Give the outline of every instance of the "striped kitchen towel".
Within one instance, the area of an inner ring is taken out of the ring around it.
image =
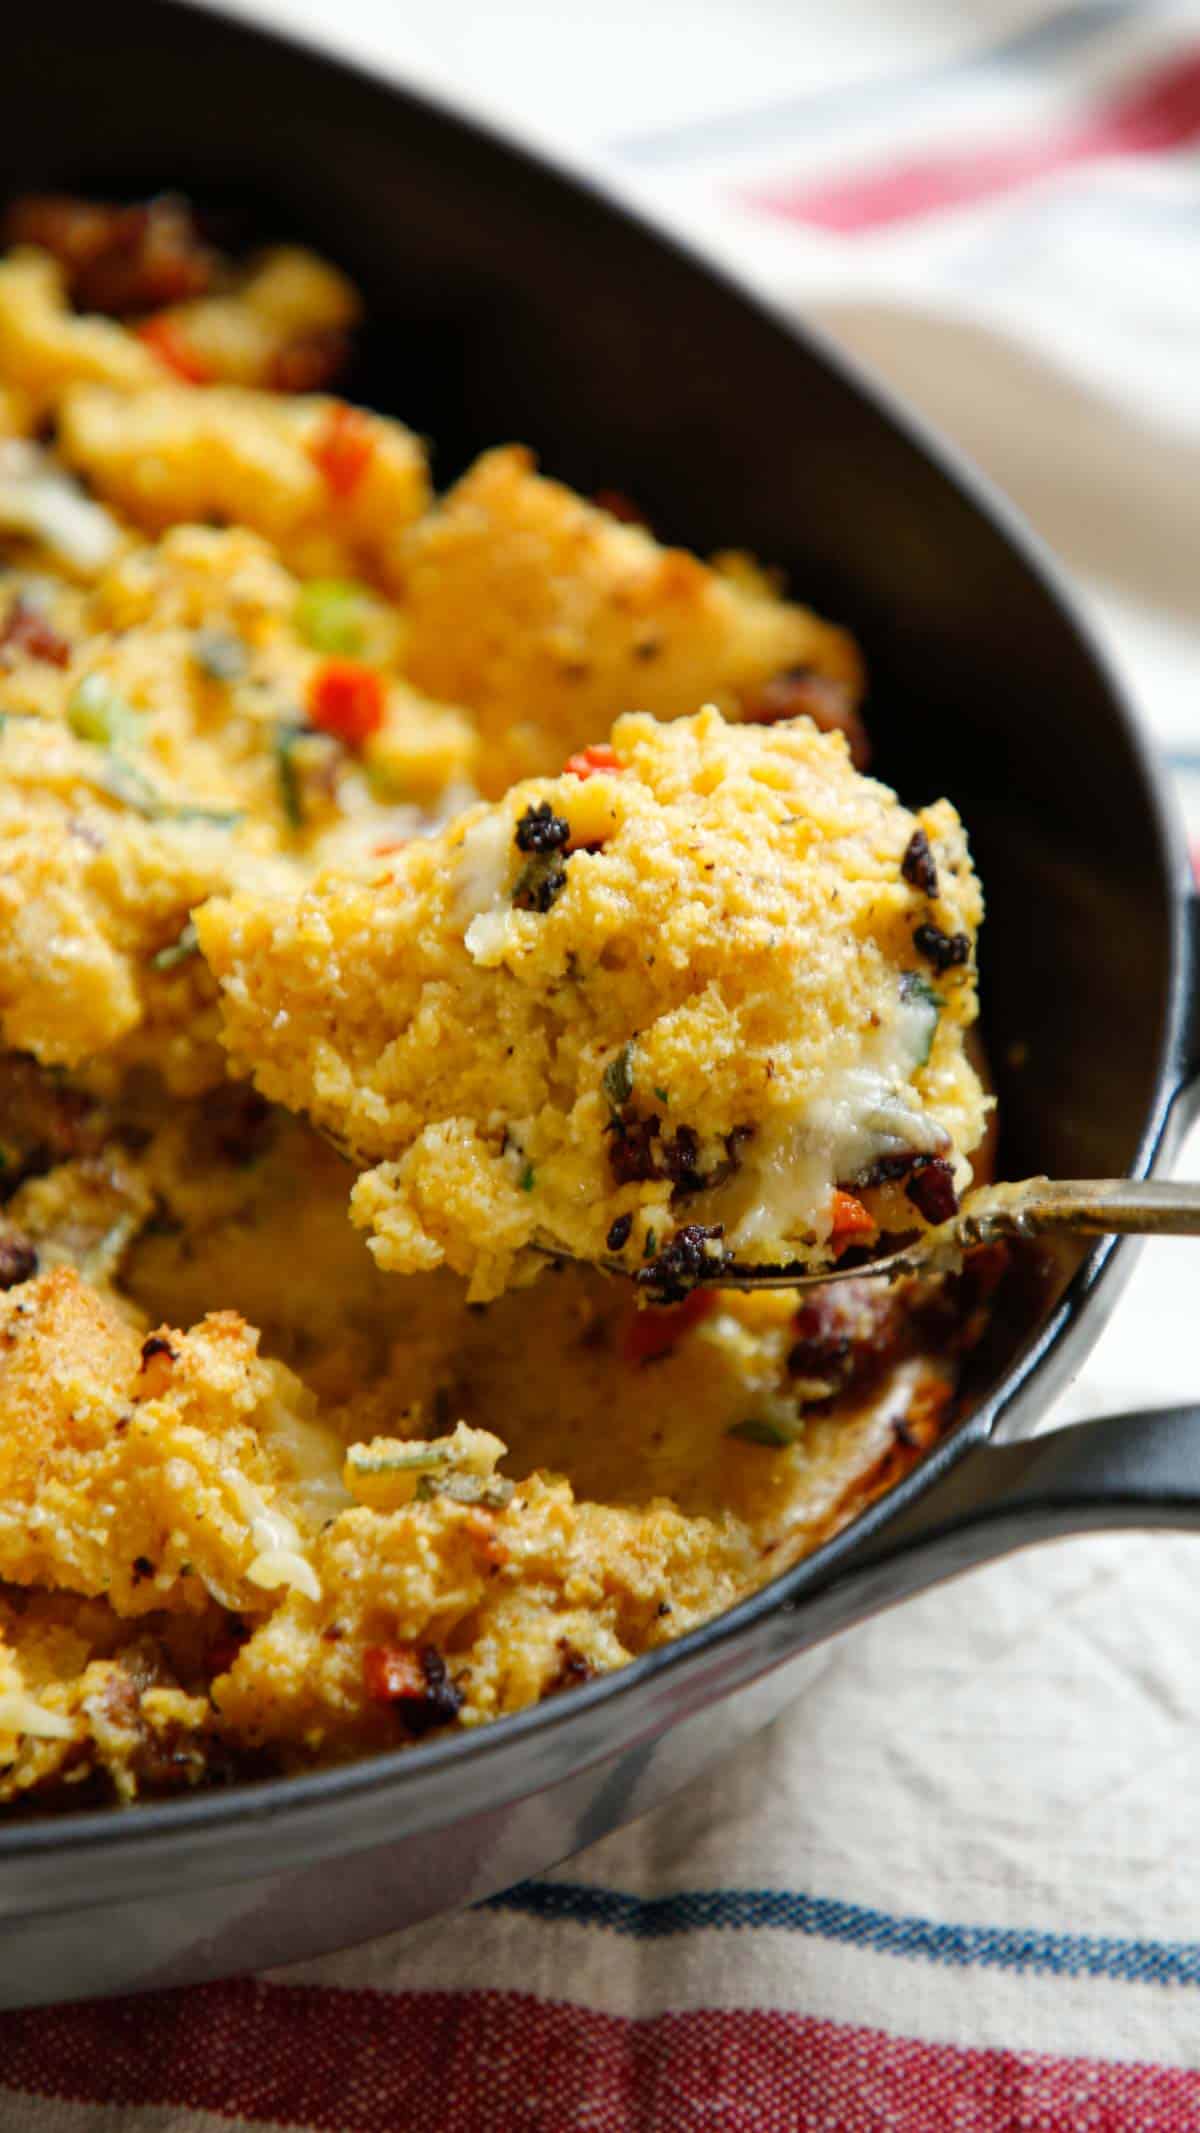
[[[1047,2133],[1200,2133],[1200,1547],[1183,1538],[1108,1537],[1052,1547],[909,1605],[820,1654],[796,1710],[715,1776],[544,1881],[514,1889],[473,1913],[288,1973],[132,2000],[0,2017],[0,2127],[11,2133],[207,2133],[230,2127],[322,2128],[331,2133]],[[439,10],[342,0],[336,33],[345,46],[462,93],[569,147],[696,241],[820,321],[956,437],[1018,502],[1062,558],[1174,767],[1194,832],[1200,833],[1200,20],[1192,7],[844,0],[837,8],[764,0],[661,0],[656,8],[448,0]],[[1119,1313],[1060,1414],[1188,1397],[1199,1379],[1189,1247],[1148,1249]],[[281,0],[273,11],[330,35],[322,0]]]

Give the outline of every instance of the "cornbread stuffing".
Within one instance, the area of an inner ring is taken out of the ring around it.
[[[776,574],[736,552],[706,561],[660,544],[624,499],[574,496],[515,446],[487,453],[438,500],[422,443],[400,422],[337,396],[364,307],[339,269],[289,243],[237,253],[179,196],[113,204],[51,195],[11,205],[0,292],[0,1799],[12,1812],[159,1796],[411,1744],[560,1694],[689,1630],[816,1546],[916,1461],[952,1417],[961,1360],[985,1329],[1004,1254],[976,1253],[958,1278],[741,1297],[692,1286],[716,1261],[798,1258],[819,1269],[894,1232],[942,1221],[986,1153],[989,1103],[970,1049],[981,897],[952,806],[908,807],[863,774],[862,661],[849,635],[786,598]]]

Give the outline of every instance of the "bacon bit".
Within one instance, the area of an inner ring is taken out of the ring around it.
[[[250,1630],[245,1624],[231,1622],[223,1635],[216,1638],[205,1653],[205,1666],[210,1679],[228,1672],[234,1664],[242,1648],[250,1636]]]
[[[648,527],[650,522],[637,503],[624,492],[611,488],[602,488],[594,492],[593,499],[595,506],[621,522]]]
[[[410,1733],[418,1735],[436,1726],[450,1723],[457,1715],[463,1700],[461,1692],[449,1678],[444,1658],[432,1644],[417,1648],[410,1646],[370,1646],[363,1653],[363,1679],[367,1695],[375,1702],[396,1706]]]
[[[0,652],[12,648],[32,658],[64,668],[70,660],[70,646],[37,607],[19,595],[11,606],[0,633]]]
[[[620,1356],[627,1365],[638,1366],[658,1359],[669,1353],[690,1329],[712,1313],[718,1304],[715,1292],[708,1289],[695,1289],[680,1303],[663,1308],[634,1309],[626,1324],[620,1340]]]
[[[140,205],[119,206],[58,194],[26,196],[12,204],[5,222],[5,243],[32,244],[53,254],[65,271],[71,297],[82,309],[116,315],[155,311],[201,295],[212,285],[219,263],[216,254],[203,242],[188,203],[176,195],[162,195]]]
[[[316,669],[310,681],[307,699],[309,717],[315,726],[357,750],[380,729],[385,716],[386,694],[384,682],[377,670],[358,661],[347,659],[328,659]]]
[[[351,496],[365,475],[376,450],[376,435],[371,418],[357,408],[339,400],[330,407],[308,449],[332,494],[344,500]]]
[[[846,736],[855,768],[865,769],[870,758],[870,745],[866,730],[854,705],[849,684],[807,667],[800,667],[777,675],[744,698],[741,713],[747,723],[770,725],[806,714],[821,731],[840,731]]]
[[[142,1343],[139,1376],[143,1380],[138,1389],[138,1398],[158,1398],[171,1387],[173,1367],[179,1357],[169,1341],[161,1335],[151,1335]]]
[[[564,775],[571,775],[584,780],[601,773],[620,774],[625,767],[619,760],[610,743],[590,745],[582,751],[570,756],[564,766]]]
[[[425,1677],[416,1648],[400,1646],[370,1646],[365,1649],[363,1656],[363,1676],[366,1692],[373,1701],[384,1703],[423,1698],[425,1690]]]
[[[543,1694],[548,1697],[573,1687],[579,1686],[595,1678],[598,1670],[565,1636],[557,1640],[557,1649],[560,1659],[558,1668],[545,1687]]]
[[[497,1534],[495,1517],[485,1509],[473,1506],[464,1516],[463,1526],[485,1560],[496,1570],[509,1561],[510,1551]]]
[[[38,1271],[39,1261],[37,1249],[23,1233],[15,1231],[8,1235],[0,1238],[0,1291],[6,1291],[34,1277]]]
[[[312,331],[287,343],[274,355],[269,368],[268,384],[272,390],[294,394],[320,391],[330,383],[345,363],[349,346],[348,336],[337,327]]]
[[[860,1200],[840,1189],[835,1189],[832,1200],[832,1221],[830,1241],[834,1256],[839,1256],[853,1243],[876,1234],[878,1225]]]
[[[209,364],[189,343],[178,322],[167,313],[159,313],[143,321],[136,329],[138,337],[156,354],[163,363],[181,379],[193,385],[212,383],[213,373]]]
[[[958,1198],[952,1166],[944,1158],[918,1156],[905,1187],[906,1195],[929,1224],[936,1225],[951,1220],[958,1211]]]

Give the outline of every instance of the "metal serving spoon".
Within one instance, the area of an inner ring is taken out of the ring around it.
[[[1119,1234],[1200,1236],[1200,1184],[1165,1180],[1052,1180],[1042,1177],[981,1188],[967,1195],[956,1217],[876,1258],[815,1272],[802,1262],[782,1265],[742,1263],[723,1256],[718,1243],[699,1249],[694,1266],[676,1272],[651,1263],[633,1278],[652,1295],[677,1297],[695,1286],[741,1290],[822,1287],[841,1280],[877,1277],[892,1282],[906,1277],[956,1271],[966,1250],[1003,1239],[1028,1238],[1050,1233],[1096,1236]],[[612,1272],[627,1272],[613,1263]]]

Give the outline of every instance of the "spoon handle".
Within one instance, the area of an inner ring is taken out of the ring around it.
[[[1157,1179],[1055,1180],[1039,1177],[977,1189],[965,1199],[957,1216],[942,1227],[868,1263],[813,1272],[806,1265],[719,1264],[701,1278],[705,1286],[743,1290],[815,1287],[866,1276],[896,1280],[913,1275],[955,1271],[964,1249],[1001,1240],[1054,1233],[1093,1236],[1124,1234],[1200,1236],[1200,1183]]]

